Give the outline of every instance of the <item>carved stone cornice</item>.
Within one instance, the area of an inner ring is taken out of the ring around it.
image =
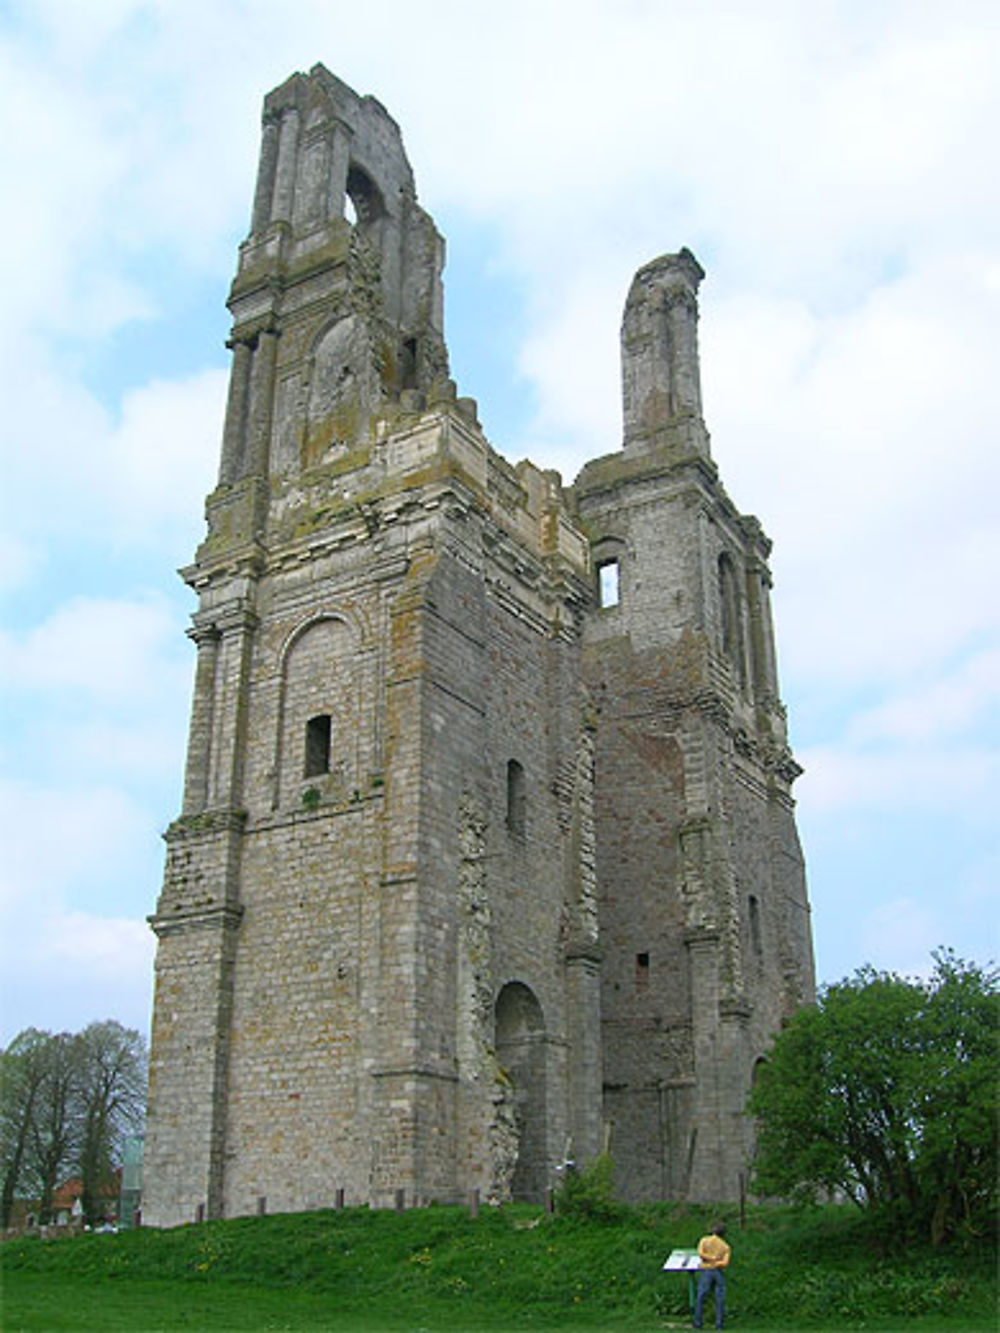
[[[190,565],[182,567],[178,572],[184,581],[197,592],[226,582],[243,579],[256,580],[263,574],[267,564],[267,548],[258,540],[249,540],[236,547],[227,549],[216,558],[206,555]]]
[[[158,913],[147,916],[147,921],[158,938],[208,931],[233,932],[240,926],[244,913],[242,905],[221,904],[180,909],[170,913]]]
[[[182,842],[194,838],[212,837],[224,833],[241,833],[245,828],[248,817],[247,811],[242,809],[226,809],[205,811],[193,814],[181,815],[170,824],[163,835],[165,841],[169,844]]]
[[[763,765],[766,771],[790,785],[806,771],[795,759],[788,747],[780,747],[773,750],[763,756]]]

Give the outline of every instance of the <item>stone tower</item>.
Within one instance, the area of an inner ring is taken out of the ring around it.
[[[719,482],[702,416],[697,341],[697,290],[704,273],[688,250],[649,263],[634,277],[622,326],[624,446],[619,453],[586,464],[572,489],[576,513],[588,534],[596,573],[597,607],[584,619],[582,671],[598,713],[595,806],[602,978],[604,1113],[613,1126],[620,1189],[630,1198],[733,1199],[744,1181],[752,1143],[743,1109],[753,1070],[783,1018],[815,996],[808,900],[790,790],[799,769],[790,755],[778,689],[769,601],[768,542],[756,520],[739,514]]]
[[[610,1141],[620,1191],[628,1197],[732,1197],[748,1150],[741,1110],[756,1061],[782,1016],[813,993],[808,908],[789,792],[796,770],[785,743],[768,609],[767,543],[755,521],[738,515],[719,484],[701,417],[695,325],[699,266],[689,253],[661,258],[636,275],[623,322],[625,446],[588,466],[568,492],[557,474],[500,458],[449,378],[442,317],[443,242],[417,199],[398,129],[383,107],[317,66],[268,95],[252,223],[230,296],[233,361],[219,481],[206,506],[208,533],[185,577],[200,599],[191,632],[198,655],[182,813],[168,829],[165,882],[151,923],[158,937],[143,1212],[152,1226],[222,1215],[368,1201],[540,1196],[567,1152],[586,1160]]]

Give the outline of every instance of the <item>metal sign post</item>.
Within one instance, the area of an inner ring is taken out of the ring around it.
[[[696,1294],[695,1273],[700,1269],[701,1263],[697,1250],[683,1249],[676,1249],[671,1251],[663,1265],[663,1271],[670,1272],[686,1272],[688,1276],[688,1286],[689,1308],[693,1312]]]

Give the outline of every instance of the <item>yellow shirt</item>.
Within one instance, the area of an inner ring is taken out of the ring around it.
[[[710,1234],[701,1238],[698,1244],[698,1252],[702,1269],[723,1269],[727,1267],[730,1261],[731,1253],[731,1247],[720,1237],[714,1234]]]

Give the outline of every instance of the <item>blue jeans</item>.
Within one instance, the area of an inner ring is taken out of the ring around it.
[[[693,1322],[694,1328],[702,1328],[704,1306],[709,1290],[714,1289],[716,1318],[715,1325],[718,1330],[723,1327],[725,1311],[725,1274],[723,1269],[701,1269],[698,1274],[698,1283]]]

